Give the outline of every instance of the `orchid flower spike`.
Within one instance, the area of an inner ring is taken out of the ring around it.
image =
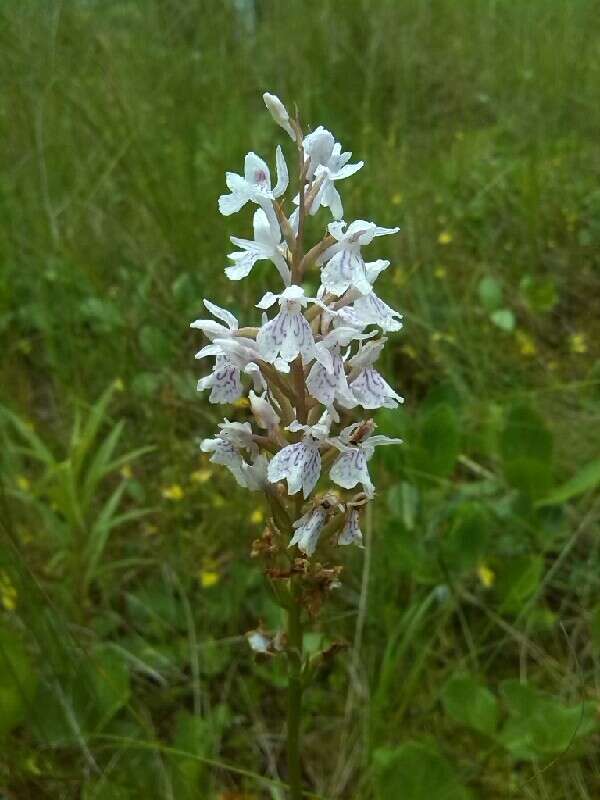
[[[226,172],[227,192],[218,198],[219,212],[228,217],[251,203],[254,207],[253,230],[247,239],[234,234],[225,274],[237,286],[251,275],[256,263],[267,261],[277,270],[260,272],[265,285],[253,312],[255,318],[242,325],[234,314],[208,300],[202,301],[210,315],[190,323],[206,337],[196,358],[212,358],[210,371],[198,380],[198,390],[207,392],[210,403],[235,403],[239,420],[221,422],[215,435],[202,441],[200,447],[213,463],[225,466],[240,487],[263,493],[272,513],[262,538],[255,543],[257,552],[278,556],[270,564],[294,563],[293,571],[284,576],[292,582],[313,581],[298,597],[313,597],[315,585],[335,587],[341,567],[331,563],[332,554],[350,543],[362,547],[360,520],[364,505],[372,501],[376,490],[368,466],[377,446],[400,444],[400,440],[374,434],[375,423],[361,418],[361,410],[395,409],[404,400],[376,367],[387,342],[385,334],[401,329],[403,317],[374,292],[374,283],[391,262],[383,259],[365,260],[364,249],[381,237],[398,233],[398,227],[382,227],[368,220],[343,221],[343,183],[363,168],[324,125],[306,133],[277,95],[265,91],[263,101],[274,122],[289,136],[300,155],[294,185],[300,186],[297,197],[288,196],[289,172],[282,148],[276,146],[276,181],[274,186],[268,164],[254,152],[246,154],[243,173]],[[334,217],[324,218],[321,238],[309,243],[306,219],[324,210]],[[258,628],[248,639],[258,652],[275,652],[268,635]],[[327,484],[329,494],[314,496],[318,485]],[[311,560],[316,571],[298,565]],[[289,205],[296,210],[287,218]],[[322,497],[338,498],[326,503]]]

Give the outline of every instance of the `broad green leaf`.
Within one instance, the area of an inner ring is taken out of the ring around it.
[[[458,674],[451,677],[446,684],[442,692],[442,701],[447,714],[455,720],[484,734],[491,736],[497,728],[499,715],[497,700],[490,690],[481,684],[473,677],[467,674]]]
[[[553,443],[552,435],[539,414],[527,403],[515,403],[508,411],[505,418],[505,424],[500,439],[500,449],[504,464],[504,470],[507,481],[531,498],[536,499],[545,494],[551,483],[551,474]]]
[[[442,579],[437,551],[424,541],[422,533],[418,527],[411,529],[404,527],[400,521],[391,520],[386,527],[385,538],[386,544],[385,561],[395,571],[408,575],[418,583],[427,584],[437,583]]]
[[[410,468],[417,480],[424,481],[447,478],[452,474],[460,449],[460,436],[458,418],[454,408],[444,403],[429,409],[422,415],[417,436],[417,441],[410,444],[409,457]]]
[[[525,275],[520,282],[520,289],[529,308],[535,312],[548,312],[552,310],[558,301],[558,295],[555,282],[553,278],[540,278],[529,275]]]
[[[504,472],[507,482],[529,498],[534,500],[546,494],[552,482],[551,464],[537,459],[526,458],[515,458],[504,463]]]
[[[500,282],[491,276],[486,276],[481,279],[478,288],[478,293],[482,306],[489,312],[493,312],[501,306],[503,297],[503,290]]]
[[[153,325],[146,325],[140,330],[139,337],[140,346],[144,355],[151,360],[151,363],[156,364],[167,362],[171,355],[172,350],[170,340],[161,332],[159,328]]]
[[[496,575],[495,592],[498,596],[500,601],[500,608],[504,611],[511,613],[519,613],[526,601],[532,597],[539,587],[543,576],[544,562],[542,557],[537,555],[528,556],[522,555],[506,559],[501,565]]]
[[[514,313],[509,309],[502,308],[495,311],[490,314],[490,320],[499,328],[507,332],[513,331],[515,324],[515,320]]]
[[[560,486],[555,489],[547,496],[538,502],[538,506],[544,506],[560,504],[583,493],[596,488],[600,483],[600,458],[587,464],[570,479]]]
[[[111,333],[123,324],[123,319],[120,311],[116,304],[109,301],[94,297],[90,297],[81,302],[80,307],[80,312],[83,317],[93,324],[96,329],[99,333]]]
[[[94,695],[94,728],[99,731],[119,710],[129,702],[130,694],[130,682],[129,669],[125,660],[121,655],[109,648],[103,648],[98,650],[93,654],[90,665],[91,673],[91,679]]]
[[[451,573],[474,570],[486,554],[489,537],[489,516],[483,506],[474,502],[466,502],[459,506],[452,526],[447,536],[444,540],[444,555]]]
[[[163,379],[159,372],[142,372],[135,376],[132,382],[132,391],[139,396],[146,398],[151,397],[156,394],[162,383]]]
[[[552,436],[540,415],[528,403],[516,403],[510,407],[505,417],[505,424],[501,436],[501,453],[504,460],[509,461],[515,458],[526,457],[543,461],[549,460],[552,455],[553,445]]]
[[[499,733],[498,739],[516,758],[529,759],[541,756],[549,757],[566,751],[573,741],[588,735],[598,728],[594,705],[588,702],[568,706],[558,698],[512,679],[502,682],[501,693],[510,716]]]
[[[8,626],[0,625],[0,741],[15,727],[25,719],[31,706],[36,689],[37,677],[20,636]]]
[[[452,765],[433,745],[417,742],[408,742],[398,747],[377,749],[374,754],[376,798],[380,800],[390,800],[396,798],[403,800],[470,800],[473,796],[461,783]]]

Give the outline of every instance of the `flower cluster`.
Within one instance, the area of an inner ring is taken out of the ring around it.
[[[226,173],[227,192],[218,199],[220,213],[229,216],[250,203],[257,207],[253,219],[253,239],[230,237],[236,250],[230,254],[226,274],[233,282],[247,277],[259,260],[271,262],[282,284],[278,293],[267,291],[255,306],[263,313],[260,326],[240,327],[237,317],[206,299],[203,304],[211,317],[191,323],[209,339],[195,357],[215,359],[210,373],[198,381],[198,391],[210,390],[210,403],[233,403],[247,392],[254,423],[222,421],[215,437],[203,440],[201,450],[212,455],[210,460],[227,468],[241,487],[264,492],[272,508],[272,523],[289,554],[290,563],[304,562],[304,569],[321,544],[361,545],[360,516],[375,492],[367,464],[378,446],[396,444],[401,440],[376,434],[373,420],[352,421],[354,409],[396,408],[403,400],[375,367],[387,339],[385,334],[401,329],[401,315],[378,297],[374,289],[378,275],[390,265],[388,260],[366,261],[365,250],[379,237],[396,233],[398,228],[384,228],[364,219],[346,223],[338,186],[362,167],[364,162],[350,163],[351,157],[321,125],[306,135],[275,95],[263,95],[267,109],[296,145],[299,187],[285,207],[290,174],[281,147],[276,147],[276,182],[273,187],[269,165],[252,151],[246,155],[243,174]],[[324,207],[333,217],[321,241],[305,246],[305,221]],[[320,284],[315,296],[307,295],[303,281],[312,269]],[[315,495],[317,484],[324,473],[337,488]]]

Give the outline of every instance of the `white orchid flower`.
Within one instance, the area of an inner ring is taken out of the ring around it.
[[[276,483],[282,480],[286,480],[288,485],[288,494],[292,495],[302,490],[305,498],[309,496],[319,479],[321,466],[321,460],[318,441],[308,435],[300,442],[289,445],[280,450],[271,460],[268,467],[268,480],[272,483]]]
[[[251,390],[248,396],[250,403],[252,413],[259,427],[270,430],[279,425],[280,419],[270,402],[264,395],[260,396]]]
[[[293,523],[293,527],[295,531],[294,535],[289,544],[289,548],[297,544],[299,550],[307,556],[311,557],[316,549],[322,529],[327,519],[327,512],[320,506],[316,506]]]
[[[320,302],[313,298],[306,297],[301,286],[291,285],[278,295],[268,291],[257,305],[260,309],[268,309],[278,300],[280,307],[280,311],[273,319],[264,323],[257,335],[257,346],[265,361],[272,362],[279,356],[284,362],[288,363],[292,361],[300,354],[304,363],[308,363],[316,356],[314,338],[309,324],[302,312],[309,302]]]
[[[323,340],[315,346],[321,357],[324,350],[330,354],[331,360],[331,367],[326,366],[326,361],[322,357],[314,362],[306,380],[307,389],[312,396],[327,407],[333,406],[334,402],[338,402],[341,407],[349,409],[357,405],[356,401],[349,388],[341,351],[341,347],[346,347],[354,340],[368,338],[369,334],[362,334],[352,327],[338,327],[325,336]]]
[[[269,219],[263,208],[258,208],[255,213],[253,221],[254,237],[253,241],[232,236],[230,238],[232,242],[239,247],[240,251],[229,254],[228,258],[235,264],[226,268],[225,272],[228,278],[235,281],[240,280],[248,275],[257,261],[262,260],[271,260],[275,265],[281,276],[285,286],[289,286],[291,279],[291,272],[283,254],[281,231],[277,220]]]
[[[363,538],[360,526],[359,512],[356,508],[351,508],[347,515],[344,526],[338,538],[338,545],[344,546],[354,544],[361,548],[363,547]]]
[[[289,179],[287,166],[280,145],[276,150],[277,184],[272,188],[269,168],[265,161],[253,152],[248,153],[245,158],[244,176],[230,172],[226,172],[226,184],[231,193],[221,195],[218,202],[219,210],[224,216],[228,216],[240,210],[250,201],[262,207],[270,220],[276,220],[272,204],[274,199],[280,196],[286,191]]]
[[[203,303],[207,310],[222,322],[218,323],[213,320],[205,320],[199,319],[189,324],[191,328],[199,329],[211,340],[220,337],[234,335],[239,327],[237,318],[230,312],[205,299],[204,298]]]
[[[398,404],[404,402],[404,398],[397,394],[373,366],[383,349],[387,339],[384,337],[376,341],[367,342],[354,357],[350,358],[347,363],[352,369],[349,381],[350,389],[357,402],[365,409],[375,409],[383,407],[390,408],[397,408]]]
[[[381,435],[371,435],[359,442],[354,442],[353,437],[360,428],[363,423],[357,423],[342,430],[339,437],[329,440],[341,453],[331,468],[330,477],[335,483],[344,488],[351,489],[360,483],[367,497],[374,497],[374,487],[369,474],[367,464],[374,453],[376,447],[382,445],[402,444],[402,440]]]
[[[252,429],[250,423],[229,422],[227,419],[219,425],[219,432],[214,439],[204,439],[201,443],[201,451],[207,453],[212,453],[210,461],[227,467],[234,476],[239,485],[245,488],[249,488],[244,465],[248,466],[242,456],[241,451],[246,450],[255,458],[259,457],[258,448],[253,439]]]
[[[351,152],[341,152],[341,145],[335,142],[334,136],[320,125],[316,130],[306,136],[303,141],[305,157],[309,162],[307,173],[308,180],[321,179],[321,186],[308,211],[312,215],[316,214],[320,207],[328,207],[335,219],[340,219],[343,215],[343,209],[339,192],[335,186],[335,182],[349,177],[362,168],[364,162],[360,161],[355,164],[348,163],[352,155]],[[298,205],[298,197],[293,200]]]
[[[326,291],[339,297],[352,287],[362,295],[372,292],[372,284],[377,274],[389,266],[389,261],[379,260],[366,265],[361,252],[361,247],[370,244],[375,237],[394,234],[399,228],[382,228],[371,222],[357,220],[348,225],[343,221],[331,223],[328,227],[329,233],[337,240],[335,244],[326,250],[321,257],[321,263],[327,262],[321,273],[321,282]]]
[[[197,386],[197,391],[203,391],[210,388],[211,392],[208,400],[212,403],[229,403],[234,402],[242,396],[241,374],[243,372],[252,378],[255,389],[259,391],[263,390],[266,386],[259,367],[256,362],[260,359],[260,355],[253,340],[242,337],[215,338],[212,342],[201,349],[196,355],[196,360],[209,356],[216,356],[216,362],[211,374],[199,380]]]

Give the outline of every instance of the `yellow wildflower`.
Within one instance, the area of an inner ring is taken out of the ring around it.
[[[258,525],[262,523],[264,519],[264,513],[262,509],[258,508],[251,513],[250,518],[250,523]]]
[[[15,611],[17,604],[17,591],[9,577],[4,571],[0,575],[0,601],[4,609],[8,611]]]
[[[199,571],[198,578],[202,588],[209,588],[215,585],[219,582],[220,576],[218,572],[211,570],[203,570],[205,569]]]
[[[16,481],[18,489],[23,492],[28,492],[30,488],[30,482],[28,478],[23,475],[18,476]]]
[[[486,564],[481,564],[477,569],[477,574],[480,581],[484,588],[488,589],[492,587],[495,581],[495,574],[492,569],[485,565]]]
[[[184,497],[184,491],[182,487],[178,484],[173,484],[163,488],[161,493],[163,498],[174,501],[181,501]]]
[[[403,197],[401,193],[397,192],[392,196],[391,201],[393,205],[399,205],[403,202]]]
[[[453,240],[453,236],[451,232],[446,230],[439,233],[438,239],[438,243],[444,246],[450,244]]]
[[[130,464],[125,464],[121,467],[120,471],[120,475],[125,479],[128,480],[132,478],[133,474],[132,468],[131,468]]]
[[[211,478],[212,474],[212,470],[208,469],[200,469],[191,473],[190,478],[193,483],[199,483],[199,484],[207,482]]]
[[[582,333],[575,333],[569,337],[569,344],[571,352],[578,354],[583,354],[587,352],[587,344],[585,335]]]
[[[527,357],[535,355],[537,351],[537,347],[535,342],[529,334],[518,329],[515,334],[521,355]]]

